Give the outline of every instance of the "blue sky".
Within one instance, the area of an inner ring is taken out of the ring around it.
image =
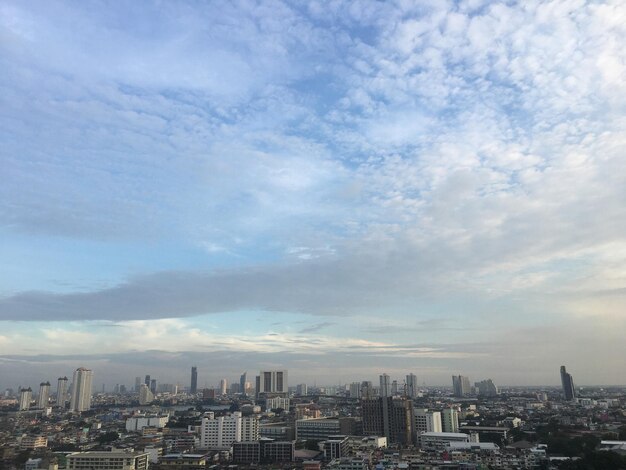
[[[93,367],[100,382],[131,384],[135,376],[150,373],[165,382],[187,382],[188,368],[195,363],[209,386],[242,371],[274,366],[289,368],[291,379],[330,382],[372,379],[384,370],[398,379],[412,371],[428,384],[447,383],[454,372],[503,384],[558,384],[558,366],[566,364],[579,383],[618,383],[625,374],[626,234],[626,7],[619,1],[484,2],[374,2],[8,2],[0,4],[0,355],[2,386],[32,385],[82,365]]]

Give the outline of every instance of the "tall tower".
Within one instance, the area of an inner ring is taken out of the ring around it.
[[[452,376],[453,389],[455,397],[463,397],[471,394],[471,388],[469,378],[465,376],[457,375],[459,376]]]
[[[406,391],[407,395],[411,398],[415,398],[417,397],[418,389],[417,377],[413,374],[412,373],[406,376],[406,385],[407,389]]]
[[[65,408],[65,404],[67,400],[68,388],[68,377],[59,377],[57,383],[56,406],[60,408]]]
[[[197,381],[198,377],[197,372],[197,367],[192,365],[191,370],[191,375],[190,390],[190,394],[196,394],[197,392]]]
[[[224,378],[220,380],[220,394],[222,395],[226,395],[227,393],[227,380]]]
[[[380,386],[380,396],[383,397],[388,397],[392,395],[391,392],[391,384],[389,375],[388,375],[384,373],[385,374],[383,374],[379,376]]]
[[[575,388],[573,380],[571,374],[567,373],[565,366],[561,366],[560,371],[562,386],[564,394],[565,401],[573,401],[576,397]]]
[[[71,411],[80,412],[90,410],[91,402],[93,371],[85,368],[79,368],[74,372],[73,379],[73,387],[70,408]]]
[[[141,377],[137,376],[136,378],[135,376],[135,383],[134,390],[135,392],[139,392],[141,387]]]
[[[26,411],[30,409],[30,405],[32,400],[32,389],[29,387],[25,389],[20,389],[19,404],[19,410],[22,411]]]
[[[287,370],[275,370],[271,371],[261,371],[258,380],[257,394],[268,393],[281,393],[286,394],[288,391],[288,374]]]
[[[42,409],[47,408],[49,403],[50,387],[50,381],[40,383],[39,395],[38,396],[37,408]]]
[[[243,372],[240,377],[239,387],[239,391],[244,397],[247,393],[246,387],[247,377],[247,372]]]

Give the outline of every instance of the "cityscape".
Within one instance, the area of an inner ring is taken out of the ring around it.
[[[0,470],[626,470],[626,0],[0,0]]]

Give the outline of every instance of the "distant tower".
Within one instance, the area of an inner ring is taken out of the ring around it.
[[[225,379],[221,379],[220,382],[220,394],[222,395],[226,395],[227,393],[227,380]]]
[[[383,374],[379,376],[380,386],[380,396],[383,397],[387,397],[392,396],[391,391],[391,384],[389,375],[385,374]]]
[[[137,376],[136,378],[135,376],[135,385],[134,390],[135,392],[139,392],[141,387],[141,377]]]
[[[151,378],[149,374],[148,373],[145,377],[144,382],[144,384],[148,386],[149,388],[150,386],[150,384]]]
[[[243,396],[247,395],[246,385],[247,379],[247,372],[243,372],[240,377],[239,387],[239,391]]]
[[[194,366],[191,369],[191,377],[190,390],[190,394],[196,394],[197,392],[197,381],[198,377],[197,372],[197,368],[198,367]]]
[[[442,417],[442,426],[443,432],[450,432],[454,433],[458,432],[459,427],[458,418],[458,413],[456,409],[452,408],[447,408],[443,410]]]
[[[26,411],[30,409],[30,405],[32,400],[32,389],[29,387],[25,389],[20,389],[19,404],[19,410],[22,411]]]
[[[64,408],[67,400],[68,388],[68,377],[59,377],[57,383],[56,406],[60,408]]]
[[[38,397],[37,408],[42,409],[47,408],[49,403],[50,387],[50,381],[40,383],[39,395]]]
[[[463,397],[471,394],[471,388],[469,378],[464,376],[458,375],[460,376],[452,376],[453,389],[455,397]]]
[[[85,368],[79,368],[74,372],[73,379],[73,387],[70,408],[71,411],[80,412],[89,410],[91,405],[93,371]]]
[[[258,378],[257,394],[278,393],[286,394],[288,391],[288,374],[287,370],[273,370],[271,371],[261,371]]]
[[[150,391],[154,394],[156,393],[157,387],[157,381],[156,379],[152,379],[151,378],[149,388],[150,386]]]
[[[142,405],[146,405],[152,403],[154,400],[154,395],[146,384],[141,384],[139,394],[139,404]]]
[[[412,373],[406,376],[406,391],[407,395],[411,398],[416,398],[417,396],[418,390],[417,377],[413,374]]]
[[[571,374],[567,373],[565,366],[561,366],[560,371],[562,386],[564,394],[565,401],[571,401],[576,398],[575,389],[574,383]]]

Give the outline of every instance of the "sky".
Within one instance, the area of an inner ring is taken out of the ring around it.
[[[288,368],[290,383],[340,384],[377,378],[384,371],[401,382],[407,373],[416,373],[421,384],[450,384],[451,374],[467,374],[472,382],[488,378],[501,385],[559,384],[559,366],[565,364],[577,384],[626,384],[626,4],[620,0],[504,1],[214,1],[210,2],[3,0],[0,11],[0,387],[34,386],[83,366],[93,368],[95,385],[134,384],[134,377],[150,374],[160,382],[188,385],[190,366],[196,365],[202,387],[275,368]]]

